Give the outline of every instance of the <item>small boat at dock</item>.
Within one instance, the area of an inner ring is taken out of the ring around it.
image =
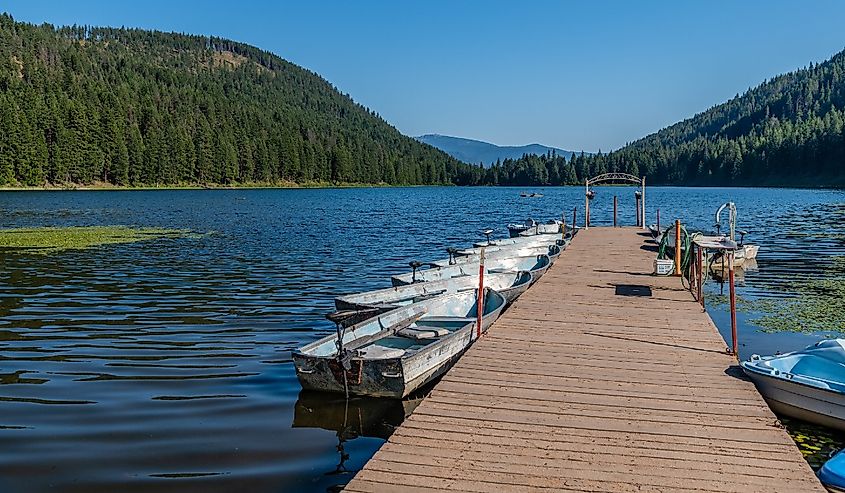
[[[744,245],[740,244],[735,251],[734,256],[734,265],[740,267],[748,263],[754,262],[756,267],[756,259],[759,249],[759,245]],[[721,263],[724,258],[724,252],[715,252],[708,260],[711,266],[715,266]],[[727,259],[724,259],[725,266],[727,264]]]
[[[452,278],[440,281],[416,283],[337,297],[335,301],[335,306],[338,311],[351,311],[350,316],[359,313],[367,313],[366,318],[414,303],[444,295],[471,290],[478,287],[478,276],[477,275]],[[490,273],[483,277],[484,286],[495,290],[503,296],[507,303],[511,303],[529,287],[532,277],[529,271],[516,271],[512,272]]]
[[[520,236],[509,238],[505,238],[473,243],[473,249],[484,247],[502,246],[519,247],[530,247],[544,245],[550,245],[555,244],[563,246],[564,242],[568,242],[570,238],[563,239],[555,235],[534,235],[530,236]]]
[[[525,255],[534,255],[542,253],[549,253],[547,255],[557,257],[565,249],[569,242],[558,241],[554,243],[529,243],[524,245],[517,243],[509,245],[493,245],[481,247],[465,248],[452,252],[454,257],[458,258],[481,255],[481,250],[484,249],[484,253],[487,257],[506,256],[517,257]],[[528,250],[537,250],[532,253]],[[544,248],[549,252],[543,251]]]
[[[544,234],[559,234],[561,231],[562,222],[558,220],[551,220],[545,223],[538,223],[532,219],[528,219],[521,223],[511,223],[507,225],[508,232],[510,237],[529,236]]]
[[[845,493],[845,450],[840,450],[823,465],[818,471],[817,476],[827,490],[833,493]]]
[[[348,328],[304,346],[292,354],[297,376],[304,389],[383,397],[402,398],[447,371],[476,338],[477,289],[445,295],[405,306],[379,315]],[[506,303],[505,298],[493,289],[485,288],[483,310],[482,333],[498,318]]]
[[[528,246],[524,247],[516,245],[512,246],[509,245],[484,247],[486,259],[492,259],[541,255],[548,255],[551,259],[553,263],[560,255],[565,248],[566,244],[562,246],[554,244],[545,245],[545,244],[534,246]],[[479,260],[482,247],[475,248],[456,251],[454,256],[448,259],[444,259],[431,262],[432,264],[441,266],[452,265],[459,263]]]
[[[728,210],[728,227],[729,234],[727,235],[731,241],[736,241],[736,234],[741,235],[737,243],[738,247],[734,255],[734,261],[735,265],[742,265],[745,261],[755,259],[759,250],[759,245],[747,244],[744,243],[745,236],[749,234],[746,231],[736,229],[737,223],[737,212],[736,205],[732,202],[727,202],[719,207],[715,215],[715,226],[718,235],[721,228],[721,211]]]
[[[741,363],[744,372],[749,376],[771,408],[776,412],[802,420],[845,431],[845,339],[832,339],[821,341],[802,350],[779,355],[764,357],[755,354],[747,361]]]
[[[510,237],[517,237],[521,233],[528,230],[530,228],[536,226],[537,222],[530,218],[520,223],[508,223],[507,227]]]
[[[477,276],[479,271],[479,260],[474,260],[451,265],[443,266],[431,265],[431,268],[418,270],[409,273],[391,276],[392,286],[398,286],[415,283],[437,281],[466,276]],[[528,271],[532,275],[532,284],[551,266],[551,258],[547,255],[530,255],[532,256],[495,258],[485,259],[485,271],[491,273],[502,272]]]
[[[557,220],[552,220],[545,223],[539,223],[521,232],[519,232],[517,236],[524,237],[524,236],[551,235],[560,234],[563,223]]]

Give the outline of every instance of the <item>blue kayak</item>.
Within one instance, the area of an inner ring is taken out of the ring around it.
[[[841,450],[827,461],[817,473],[820,480],[829,491],[836,492],[845,492],[845,454]]]

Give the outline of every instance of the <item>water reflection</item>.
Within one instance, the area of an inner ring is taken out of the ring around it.
[[[387,439],[398,425],[417,407],[426,393],[416,393],[402,400],[352,396],[348,401],[340,394],[306,391],[301,391],[294,409],[293,427],[318,428],[335,432],[340,439],[349,440],[363,436]]]
[[[356,471],[347,465],[351,455],[346,451],[346,442],[361,437],[370,437],[386,440],[413,410],[417,407],[429,390],[430,386],[402,400],[352,396],[348,399],[341,395],[314,391],[301,391],[294,408],[293,428],[317,428],[334,432],[337,438],[337,463],[333,469],[325,472],[325,476],[338,476],[337,484],[333,484],[326,489],[331,492],[339,491],[352,477]]]
[[[729,274],[728,263],[718,260],[708,264],[709,275],[711,276],[712,280],[719,284],[719,288],[720,292],[724,292],[725,288],[725,283],[728,282]],[[756,259],[745,260],[742,265],[735,266],[734,273],[735,282],[737,286],[745,286],[746,273],[755,273],[759,271],[759,266]]]

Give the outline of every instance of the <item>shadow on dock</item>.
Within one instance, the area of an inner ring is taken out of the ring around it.
[[[621,340],[657,346],[667,347],[677,349],[707,353],[718,354],[725,354],[725,352],[716,350],[668,343],[639,338],[625,337],[617,335],[611,335],[593,332],[584,332],[584,334],[602,338],[606,338],[616,340]]]

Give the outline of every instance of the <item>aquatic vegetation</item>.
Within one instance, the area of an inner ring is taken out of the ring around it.
[[[10,251],[40,254],[49,254],[71,249],[84,249],[102,245],[130,243],[166,238],[179,238],[195,235],[191,231],[178,229],[148,228],[135,228],[124,226],[87,226],[85,227],[49,227],[0,229],[0,251]]]
[[[764,298],[746,298],[736,294],[736,306],[738,312],[750,313],[757,312],[763,313],[771,311],[778,304],[783,302],[783,300],[776,300]],[[704,297],[706,306],[710,306],[729,307],[729,298],[727,292],[723,294],[715,293],[705,293]]]
[[[795,296],[770,304],[765,315],[752,321],[768,332],[783,331],[790,331],[810,333],[835,332],[845,332],[845,257],[839,257],[815,279],[796,279],[786,284],[783,289]]]
[[[782,422],[804,457],[814,470],[819,469],[829,458],[833,454],[845,446],[845,436],[833,430],[801,421],[781,417]]]
[[[782,285],[767,286],[769,290],[778,292],[780,296],[773,298],[747,298],[736,296],[737,311],[760,315],[750,319],[749,322],[760,327],[765,332],[794,332],[831,335],[845,333],[845,257],[837,257],[816,277],[796,277]],[[705,297],[705,302],[712,306],[727,306],[728,302],[727,294],[708,293]]]

